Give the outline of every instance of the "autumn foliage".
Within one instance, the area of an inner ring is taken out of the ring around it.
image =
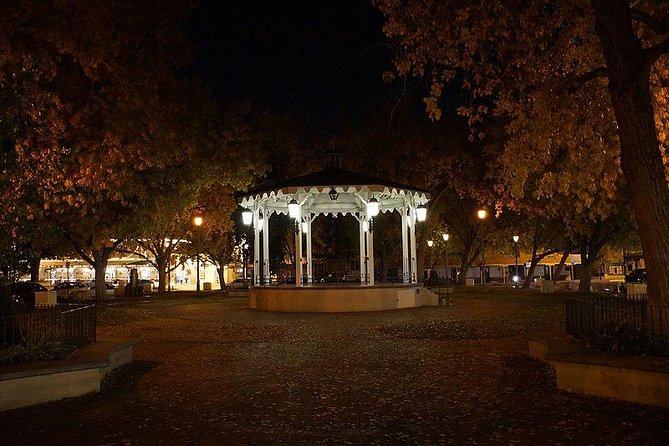
[[[395,46],[395,70],[386,77],[419,75],[430,81],[424,102],[430,117],[439,119],[445,103],[454,100],[453,87],[458,88],[459,113],[467,119],[472,140],[485,139],[484,122],[492,118],[505,123],[505,138],[491,161],[498,167],[498,187],[510,207],[524,207],[534,199],[533,210],[553,214],[569,209],[583,225],[582,233],[604,222],[625,206],[622,202],[629,196],[640,233],[650,278],[649,293],[656,303],[669,304],[669,191],[666,178],[666,83],[669,22],[667,2],[655,1],[600,0],[564,2],[551,0],[458,2],[374,0],[386,19],[384,30]]]

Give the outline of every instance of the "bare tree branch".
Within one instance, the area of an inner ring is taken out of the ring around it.
[[[669,37],[650,47],[645,50],[645,57],[644,64],[646,68],[650,68],[654,65],[658,58],[665,54],[669,51]]]
[[[652,15],[644,11],[634,8],[630,8],[630,12],[631,18],[635,21],[645,24],[649,28],[658,35],[663,35],[669,32],[669,24],[660,20]]]
[[[600,78],[605,78],[609,76],[609,72],[607,67],[599,67],[590,71],[577,76],[575,76],[568,81],[568,86],[567,88],[568,92],[573,92],[585,84],[593,80]]]
[[[124,249],[121,249],[116,252],[123,253],[132,255],[136,255],[141,258],[145,260],[152,266],[156,268],[158,268],[157,264],[150,258],[145,254],[138,251],[128,250]]]
[[[71,242],[75,250],[81,257],[81,258],[92,266],[95,266],[95,261],[89,256],[86,253],[74,239],[70,239]]]

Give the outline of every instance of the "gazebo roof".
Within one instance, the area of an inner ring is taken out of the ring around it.
[[[301,176],[289,179],[271,186],[262,187],[248,192],[245,196],[254,195],[265,193],[282,191],[286,194],[291,193],[300,188],[305,189],[315,187],[327,187],[329,191],[330,187],[357,186],[359,187],[366,186],[371,190],[382,190],[386,188],[391,188],[427,194],[429,195],[428,191],[423,189],[387,180],[372,176],[335,167],[326,169]]]
[[[317,215],[363,213],[367,202],[373,197],[379,201],[381,213],[427,204],[431,194],[426,190],[335,167],[290,179],[269,187],[258,188],[243,195],[240,200],[241,207],[252,209],[263,208],[269,213],[288,214],[288,202],[293,198],[300,203],[303,215],[307,213]],[[336,200],[332,200],[328,194],[333,187],[339,195]]]

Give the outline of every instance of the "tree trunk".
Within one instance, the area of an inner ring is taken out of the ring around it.
[[[522,288],[527,289],[528,289],[533,281],[534,273],[538,264],[539,260],[535,258],[532,259],[532,260],[526,276],[523,283]]]
[[[553,274],[553,280],[558,282],[559,278],[559,277],[562,273],[567,260],[570,254],[570,251],[565,251],[563,254],[557,267],[554,271]]]
[[[591,291],[592,275],[593,269],[598,257],[599,249],[595,248],[595,237],[590,238],[584,238],[579,242],[579,246],[581,259],[581,271],[579,277],[579,292],[584,293],[588,293]],[[595,233],[599,232],[597,228],[595,228]]]
[[[216,268],[219,278],[220,289],[223,290],[225,289],[225,277],[224,270],[223,266],[219,263],[218,262]]]
[[[478,250],[470,257],[468,257],[467,252],[460,256],[461,265],[460,272],[457,283],[461,286],[466,285],[467,272],[475,261],[479,254]]]
[[[669,224],[669,191],[657,138],[649,82],[651,65],[654,61],[643,48],[633,29],[628,0],[593,0],[596,12],[596,29],[601,41],[609,74],[609,90],[618,126],[621,149],[621,167],[630,190],[635,218],[638,226],[648,277],[648,298],[652,305],[669,306]]]
[[[35,282],[39,281],[39,272],[41,260],[42,259],[38,256],[33,256],[30,260],[30,281]]]
[[[589,293],[591,290],[592,276],[592,272],[596,263],[597,257],[589,258],[584,261],[583,253],[581,253],[581,273],[579,279],[579,292],[584,293]]]
[[[167,278],[167,268],[168,270],[166,259],[156,257],[156,263],[157,267],[159,284],[158,287],[158,292],[163,294],[166,290]]]
[[[106,293],[105,276],[109,257],[112,251],[108,248],[104,248],[93,252],[93,266],[95,274],[95,298],[99,301],[106,301]]]
[[[533,247],[531,260],[531,264],[527,273],[524,281],[522,287],[523,288],[528,289],[533,280],[535,270],[538,263],[542,257],[537,257],[536,253],[537,249],[536,243]]]
[[[95,294],[96,300],[100,301],[104,301],[106,298],[106,293],[105,278],[107,263],[106,258],[104,262],[100,261],[95,261],[96,265],[94,266],[95,276]]]
[[[523,288],[529,288],[529,286],[532,282],[536,268],[543,259],[550,254],[555,252],[552,250],[548,250],[539,255],[536,254],[536,251],[533,251],[531,263],[527,276],[524,281]]]

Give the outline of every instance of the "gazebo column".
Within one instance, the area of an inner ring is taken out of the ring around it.
[[[359,253],[360,263],[359,267],[360,271],[360,276],[361,284],[366,284],[367,280],[367,276],[366,249],[366,235],[365,226],[366,218],[362,212],[358,218],[359,224]]]
[[[271,285],[271,277],[269,257],[269,245],[270,235],[269,230],[270,214],[263,210],[264,219],[262,251],[263,253],[263,285]]]
[[[305,219],[306,227],[306,246],[307,268],[307,283],[310,284],[313,282],[313,276],[312,253],[312,217],[310,216]]]
[[[370,286],[374,286],[374,251],[373,226],[373,217],[369,222],[368,235],[367,239],[368,241],[367,245],[368,267],[368,282]]]
[[[260,279],[260,239],[259,216],[260,212],[259,209],[255,209],[253,219],[254,217],[254,240],[253,244],[254,250],[254,260],[253,283],[255,285],[259,285]]]
[[[403,283],[410,283],[409,259],[408,236],[406,209],[402,208],[400,211],[401,231],[402,255],[402,265]]]
[[[300,220],[299,218],[295,220],[296,229],[295,227],[295,285],[298,287],[302,286],[302,265],[301,261],[302,257],[302,236]]]
[[[416,234],[415,225],[416,223],[415,208],[411,207],[410,210],[409,220],[410,240],[410,270],[412,275],[410,281],[412,283],[417,283],[418,277],[417,267],[416,238]]]

